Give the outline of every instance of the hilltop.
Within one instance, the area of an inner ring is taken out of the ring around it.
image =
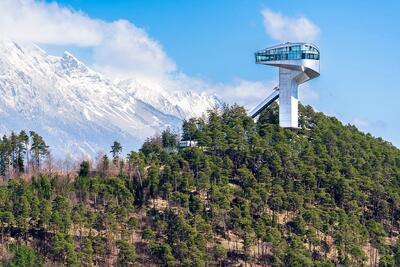
[[[129,266],[236,266],[240,264],[258,266],[398,266],[400,262],[400,244],[398,239],[400,212],[400,150],[383,140],[361,132],[351,125],[344,125],[336,119],[315,111],[310,107],[300,106],[300,129],[284,129],[277,126],[277,106],[262,112],[257,123],[250,118],[242,107],[235,106],[209,111],[207,119],[187,119],[183,124],[183,139],[199,141],[197,147],[177,148],[177,135],[167,129],[162,135],[147,139],[139,152],[130,152],[126,158],[120,154],[121,146],[117,141],[112,146],[113,158],[105,156],[96,163],[82,162],[79,172],[63,176],[50,173],[37,174],[30,180],[12,179],[0,188],[0,220],[2,229],[3,259],[15,266],[25,266],[17,263],[36,260],[38,264],[54,262],[70,266],[112,265]]]

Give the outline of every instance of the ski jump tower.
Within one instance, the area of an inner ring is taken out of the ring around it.
[[[279,68],[279,86],[275,87],[273,93],[269,96],[249,113],[254,118],[277,99],[279,98],[279,123],[281,127],[288,128],[298,128],[298,85],[303,83],[320,75],[319,65],[320,55],[318,48],[312,44],[304,43],[285,43],[258,51],[255,54],[256,63],[277,67]]]

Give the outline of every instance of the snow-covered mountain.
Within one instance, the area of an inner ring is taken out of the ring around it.
[[[217,98],[204,93],[200,94],[192,92],[171,92],[159,89],[155,90],[144,86],[134,80],[129,80],[116,83],[99,73],[91,69],[67,52],[61,57],[51,56],[37,46],[32,44],[21,45],[8,40],[0,40],[0,133],[7,133],[23,129],[36,131],[44,137],[50,145],[55,155],[63,156],[67,153],[95,155],[99,150],[107,151],[114,140],[119,140],[126,148],[136,149],[140,146],[144,139],[167,127],[179,128],[183,119],[194,116],[198,116],[208,109],[221,104]]]
[[[143,85],[132,79],[118,82],[118,86],[131,94],[136,98],[151,105],[164,113],[173,115],[182,118],[196,117],[202,115],[204,111],[213,107],[221,105],[221,101],[214,96],[210,96],[207,92],[199,93],[201,94],[191,91],[178,91],[166,90],[163,88],[151,88]]]

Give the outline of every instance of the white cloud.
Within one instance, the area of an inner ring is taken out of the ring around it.
[[[152,87],[162,87],[168,90],[191,90],[216,94],[228,103],[237,103],[251,108],[258,104],[262,99],[271,93],[273,88],[277,85],[278,81],[249,81],[238,79],[229,84],[211,83],[178,72],[175,62],[166,54],[161,45],[147,34],[144,30],[125,20],[110,22],[92,18],[81,12],[54,3],[32,0],[0,0],[0,36],[13,39],[19,42],[31,42],[39,44],[48,45],[87,47],[91,49],[94,68],[117,79],[133,78]],[[266,28],[276,38],[281,39],[288,36],[292,39],[297,36],[303,37],[305,31],[311,37],[317,34],[318,28],[305,18],[301,18],[293,20],[267,10],[263,10]],[[300,90],[302,96],[316,96],[310,88],[306,87]]]
[[[60,6],[56,3],[48,3],[32,0],[0,0],[0,35],[21,42],[30,42],[49,45],[73,45],[93,48],[93,65],[102,71],[117,77],[134,77],[147,80],[158,78],[176,69],[175,64],[166,54],[159,43],[149,37],[145,31],[124,20],[119,20],[111,23],[89,17],[84,13]]]
[[[101,44],[94,48],[94,65],[101,71],[120,79],[132,77],[139,77],[149,82],[152,80],[161,80],[167,74],[176,70],[176,64],[168,57],[159,43],[148,36],[147,32],[124,20],[120,20],[104,26],[104,38]]]
[[[263,15],[265,29],[268,35],[274,39],[283,42],[289,42],[303,41],[314,42],[318,36],[320,31],[318,27],[308,19],[306,17],[302,16],[295,18],[288,17],[281,14],[273,11],[269,9],[264,9],[261,11],[262,17]]]
[[[182,91],[186,91],[192,89],[199,92],[205,92],[216,95],[227,103],[231,104],[235,103],[246,107],[250,109],[254,108],[258,104],[265,98],[271,94],[273,90],[278,84],[278,80],[255,81],[236,79],[229,83],[210,83],[200,79],[193,78],[181,73],[175,75],[174,79],[171,79],[163,85],[172,88],[177,88]]]
[[[278,81],[254,81],[242,80],[238,80],[233,83],[229,85],[220,85],[220,91],[223,95],[223,99],[226,99],[228,102],[243,105],[251,109],[258,105],[261,101],[272,93],[274,88],[278,85]]]
[[[314,42],[317,38],[320,32],[319,28],[307,18],[303,16],[298,17],[294,18],[285,16],[281,14],[266,8],[261,11],[263,17],[263,21],[266,32],[270,37],[276,40],[283,42],[292,42],[301,41]],[[299,97],[301,102],[305,102],[315,100],[319,98],[317,91],[316,91],[306,83],[299,87]]]
[[[32,42],[40,44],[72,44],[82,46],[92,46],[97,45],[102,42],[103,37],[102,28],[104,23],[99,20],[95,20],[88,17],[82,13],[61,7],[55,3],[48,4],[43,2],[39,2],[31,0],[0,0],[0,31],[2,35],[21,42]]]
[[[152,87],[161,87],[171,90],[194,90],[200,92],[206,91],[217,95],[228,103],[236,103],[244,105],[253,106],[265,96],[270,93],[276,82],[247,81],[239,79],[229,84],[213,84],[200,79],[194,78],[178,72],[175,62],[165,53],[161,45],[147,34],[144,30],[125,20],[110,22],[94,19],[81,12],[53,3],[48,3],[32,0],[0,0],[0,35],[21,42],[30,42],[48,45],[71,45],[91,48],[94,68],[116,79],[133,78]]]

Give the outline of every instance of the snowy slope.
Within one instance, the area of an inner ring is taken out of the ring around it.
[[[206,93],[195,93],[191,91],[184,91],[182,90],[178,91],[166,90],[163,88],[150,88],[143,85],[132,79],[119,82],[118,86],[134,96],[135,98],[143,101],[153,106],[162,112],[182,118],[197,117],[202,115],[206,109],[209,109],[217,105],[218,106],[222,104],[219,99]]]
[[[67,153],[79,153],[93,155],[102,150],[107,151],[112,141],[119,140],[126,148],[137,149],[145,138],[152,135],[166,127],[179,128],[182,119],[194,116],[198,116],[207,109],[219,104],[218,99],[209,95],[190,92],[171,92],[150,89],[132,80],[116,84],[99,73],[92,70],[66,51],[62,57],[51,56],[35,45],[20,45],[8,40],[0,40],[0,133],[16,131],[23,129],[36,131],[43,135],[51,146],[54,154],[62,156]]]

